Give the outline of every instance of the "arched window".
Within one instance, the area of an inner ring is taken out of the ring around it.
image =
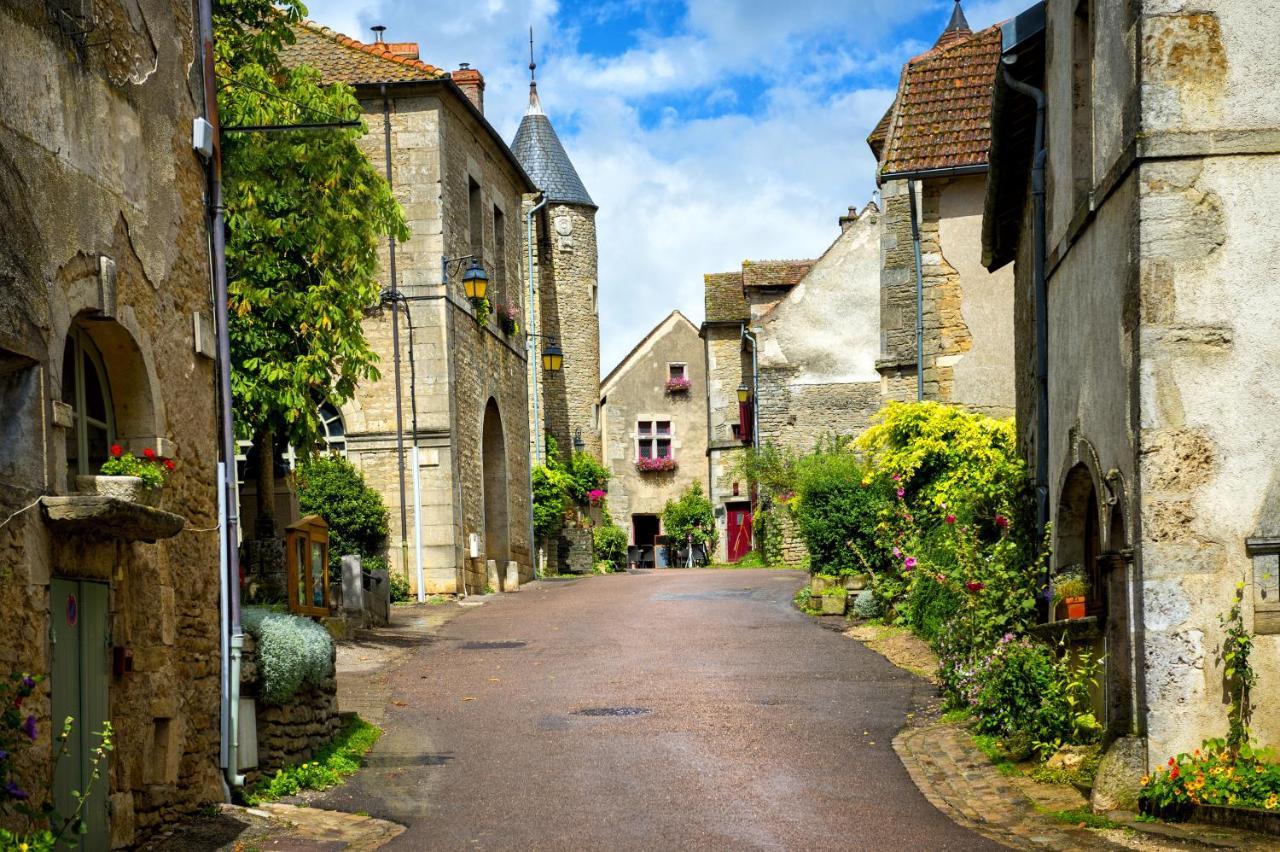
[[[319,414],[322,425],[322,431],[326,452],[337,453],[345,456],[346,449],[345,438],[345,428],[340,412],[331,404],[327,402],[320,406]]]
[[[66,435],[66,448],[68,487],[74,489],[76,475],[95,473],[108,456],[110,446],[115,441],[115,425],[108,378],[100,353],[83,330],[73,327],[68,335],[63,354],[61,400],[72,408],[72,424]]]

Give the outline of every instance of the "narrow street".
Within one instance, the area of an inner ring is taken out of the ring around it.
[[[795,610],[790,599],[805,575],[787,571],[669,571],[540,582],[454,618],[403,662],[395,677],[382,737],[359,776],[314,804],[364,813],[409,825],[389,849],[988,849],[1000,847],[951,823],[918,793],[889,743],[910,712],[933,688]]]

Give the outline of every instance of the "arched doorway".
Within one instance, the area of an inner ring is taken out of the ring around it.
[[[505,440],[499,411],[496,401],[491,398],[486,406],[482,431],[483,492],[485,558],[498,562],[499,576],[503,578],[509,554],[507,471]]]

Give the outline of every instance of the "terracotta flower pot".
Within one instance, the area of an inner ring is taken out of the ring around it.
[[[1066,618],[1069,620],[1086,618],[1086,604],[1087,598],[1084,596],[1067,597],[1064,601],[1066,612]]]

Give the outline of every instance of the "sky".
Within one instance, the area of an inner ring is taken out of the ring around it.
[[[597,206],[602,373],[606,372],[674,308],[702,322],[702,274],[737,269],[744,259],[806,258],[819,256],[839,234],[838,219],[851,206],[863,209],[875,190],[874,162],[864,139],[892,101],[903,62],[931,47],[952,13],[954,0],[689,0],[680,3],[624,0],[305,0],[310,18],[360,40],[373,41],[369,26],[384,24],[388,41],[418,41],[422,60],[451,71],[465,61],[485,75],[485,115],[510,143],[528,101],[529,27],[534,30],[539,96]],[[1032,0],[963,0],[963,10],[975,30],[1003,20],[1031,4]]]

